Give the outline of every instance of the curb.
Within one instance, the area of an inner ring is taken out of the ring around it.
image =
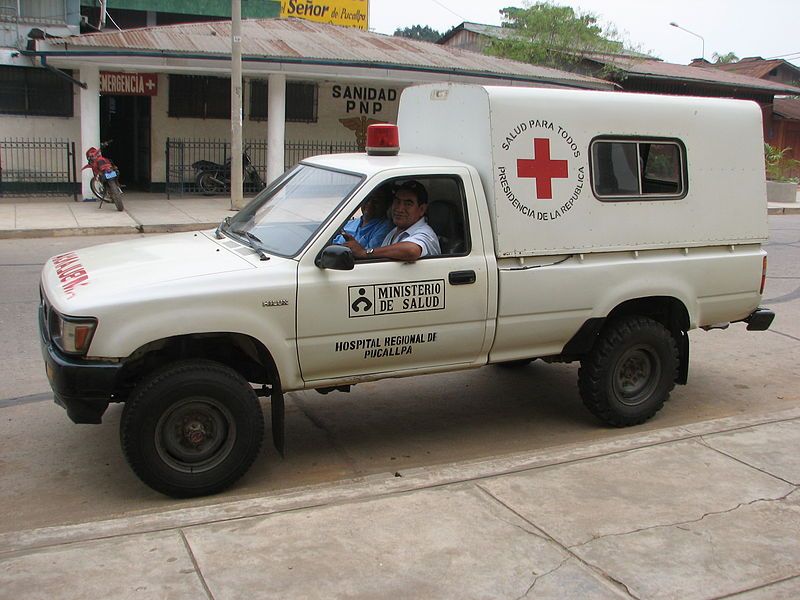
[[[217,228],[219,222],[206,223],[162,224],[118,226],[90,227],[80,227],[45,229],[0,230],[0,239],[22,239],[79,236],[131,234],[160,233],[168,233],[194,231]]]
[[[404,472],[379,474],[332,483],[290,489],[270,495],[227,501],[208,506],[191,506],[147,514],[0,534],[0,558],[66,544],[157,532],[208,524],[359,501],[457,484],[614,455],[649,447],[701,438],[707,435],[729,432],[767,424],[800,419],[800,406],[782,411],[752,415],[735,416],[640,433],[629,434],[607,441],[559,446],[535,452],[412,469]]]
[[[776,207],[768,207],[768,213],[770,215],[793,214],[800,214],[800,205],[796,206]]]

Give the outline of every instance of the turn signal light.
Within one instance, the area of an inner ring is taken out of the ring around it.
[[[366,151],[368,155],[376,155],[380,156],[397,155],[399,152],[399,130],[395,124],[373,124],[368,126],[367,131]]]
[[[762,265],[762,273],[760,289],[760,294],[763,295],[764,290],[765,286],[767,270],[767,256],[764,255]]]

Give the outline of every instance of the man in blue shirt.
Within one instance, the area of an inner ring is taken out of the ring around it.
[[[361,208],[362,214],[360,218],[349,220],[343,228],[343,233],[335,237],[333,241],[334,244],[345,244],[346,240],[355,239],[362,248],[367,249],[379,247],[393,226],[391,220],[387,218],[388,205],[391,200],[389,190],[384,186],[374,191],[366,200]]]

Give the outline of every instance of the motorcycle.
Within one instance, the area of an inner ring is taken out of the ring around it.
[[[206,160],[195,161],[192,165],[196,172],[195,182],[197,186],[204,195],[212,195],[230,191],[232,158],[228,158],[223,165],[221,164]],[[243,172],[243,182],[247,189],[259,191],[265,187],[265,183],[254,166],[248,154],[249,148],[245,148],[242,156]]]
[[[102,208],[103,202],[113,202],[118,211],[123,211],[122,191],[118,181],[119,175],[119,169],[107,158],[102,156],[101,150],[109,145],[113,139],[100,144],[100,149],[93,147],[86,151],[87,164],[81,170],[92,168],[93,177],[90,182],[90,187],[93,193],[100,201],[98,208]]]

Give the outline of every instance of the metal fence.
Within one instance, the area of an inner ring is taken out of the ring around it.
[[[76,201],[80,185],[77,178],[75,143],[61,139],[36,139],[6,138],[0,140],[0,196],[29,196],[72,195]]]
[[[166,154],[166,190],[168,197],[172,194],[196,193],[201,191],[197,184],[197,171],[192,165],[198,161],[205,160],[223,165],[231,158],[230,141],[219,139],[189,139],[167,138],[165,150]],[[284,170],[288,169],[307,157],[320,154],[328,154],[360,151],[355,142],[288,142],[284,148]],[[267,143],[263,140],[244,140],[243,147],[263,182],[267,180],[266,166],[267,162]],[[256,193],[261,188],[251,182],[244,181],[245,193]]]

